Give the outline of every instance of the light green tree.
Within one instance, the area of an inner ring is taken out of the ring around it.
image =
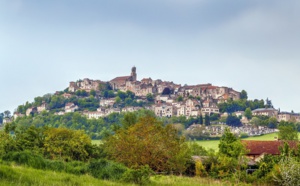
[[[252,112],[250,108],[248,108],[246,109],[244,114],[247,119],[251,119],[252,117]]]
[[[286,126],[279,126],[279,130],[278,137],[280,140],[298,140],[298,132],[294,126],[290,125]]]

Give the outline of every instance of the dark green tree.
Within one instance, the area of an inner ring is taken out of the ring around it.
[[[153,94],[149,93],[146,95],[147,102],[148,101],[149,102],[153,102],[154,100],[154,98]]]
[[[206,113],[205,115],[205,119],[204,117],[205,123],[205,125],[208,126],[210,125],[210,118]]]
[[[248,98],[247,92],[244,90],[242,90],[240,94],[240,98],[243,99],[247,100]]]
[[[199,118],[199,124],[203,124],[203,118],[202,113]]]
[[[183,97],[182,96],[178,96],[176,100],[179,102],[182,102],[183,101]]]

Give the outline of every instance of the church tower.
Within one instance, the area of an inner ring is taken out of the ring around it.
[[[136,81],[137,80],[136,67],[134,67],[136,66],[132,67],[131,72],[131,77],[132,81]]]

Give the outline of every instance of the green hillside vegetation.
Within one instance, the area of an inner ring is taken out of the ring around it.
[[[212,185],[221,183],[225,185],[240,184],[259,184],[282,185],[287,182],[298,185],[299,170],[300,168],[300,146],[296,149],[292,149],[286,144],[282,147],[280,156],[266,156],[256,166],[257,170],[252,174],[246,174],[248,160],[245,156],[246,150],[239,138],[230,132],[229,128],[225,128],[224,135],[220,138],[217,150],[208,150],[193,141],[187,142],[175,125],[166,124],[163,120],[154,117],[152,112],[145,112],[129,113],[124,114],[119,124],[114,126],[98,145],[92,144],[91,138],[82,130],[73,130],[61,127],[55,128],[47,126],[39,127],[32,125],[19,125],[15,123],[6,124],[4,131],[0,131],[0,156],[3,167],[0,175],[4,184],[10,184],[12,180],[19,181],[15,184],[30,185],[43,185],[47,177],[41,171],[46,171],[50,174],[59,174],[48,181],[51,182],[66,182],[65,185],[80,185],[82,180],[92,177],[91,186],[96,178],[95,184],[110,184],[110,182],[100,182],[100,180],[111,181],[118,184],[175,185],[195,185],[200,183],[204,185]],[[279,126],[281,139],[297,140],[297,132],[294,126],[286,122],[285,125]],[[29,177],[30,173],[42,176]],[[285,169],[288,164],[293,169]],[[23,174],[17,170],[25,170]],[[162,178],[159,174],[165,174]],[[77,179],[72,179],[74,175]]]
[[[87,185],[94,186],[103,185],[103,186],[107,185],[111,186],[116,185],[120,185],[120,183],[104,180],[100,180],[88,175],[75,175],[66,173],[51,171],[43,170],[39,170],[31,168],[20,166],[16,166],[0,165],[0,185],[4,186],[8,185],[15,186],[13,185],[32,186],[51,186],[55,185],[60,186],[75,186],[73,185],[83,186]],[[131,185],[133,184],[128,184],[122,183],[122,185]]]

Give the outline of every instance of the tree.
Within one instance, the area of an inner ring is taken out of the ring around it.
[[[244,90],[242,90],[240,94],[240,98],[243,99],[247,100],[248,98],[247,92]]]
[[[115,102],[118,104],[120,104],[122,100],[121,99],[118,95],[115,99]]]
[[[268,108],[273,108],[272,101],[267,98],[266,100],[266,104],[265,107]]]
[[[182,172],[186,166],[184,166],[190,158],[190,154],[188,154],[186,143],[183,138],[179,137],[177,131],[170,125],[165,126],[155,118],[150,116],[140,118],[136,124],[132,125],[126,129],[122,128],[117,131],[115,135],[108,137],[104,142],[104,147],[110,158],[114,160],[122,163],[131,168],[140,168],[143,166],[148,165],[152,170],[160,172],[165,171],[171,171]]]
[[[182,102],[183,101],[183,97],[182,96],[178,96],[176,100],[178,101],[176,102]]]
[[[241,126],[242,124],[239,118],[235,116],[231,115],[228,115],[227,119],[226,120],[226,124],[230,126]]]
[[[208,126],[210,125],[210,118],[206,113],[205,115],[205,119],[204,117],[205,123],[205,125]]]
[[[203,118],[202,113],[199,118],[199,124],[203,124]]]
[[[95,96],[96,94],[96,92],[93,88],[90,92],[90,95]]]
[[[85,161],[89,158],[89,151],[91,148],[91,140],[83,131],[66,129],[67,128],[51,128],[45,131],[44,150],[45,154],[52,159],[61,159],[66,161],[70,160],[74,160]]]
[[[245,153],[245,148],[239,139],[232,133],[231,133],[229,128],[227,127],[225,130],[223,135],[220,140],[219,147],[219,153],[226,156],[234,158],[237,158]]]
[[[3,119],[4,115],[3,113],[0,113],[0,124],[3,123]]]
[[[215,113],[214,113],[210,115],[210,121],[215,121],[219,119],[219,114]]]
[[[294,126],[292,125],[282,125],[282,121],[279,127],[278,139],[279,138],[281,140],[298,140],[298,132]]]
[[[123,128],[127,129],[128,128],[133,125],[137,122],[137,117],[135,113],[129,112],[125,114],[123,119],[122,122]]]
[[[300,178],[299,180],[300,174],[300,163],[293,158],[292,157],[288,157],[283,159],[279,162],[276,173],[277,174],[273,174],[274,182],[275,180],[276,185],[287,185],[285,186],[294,185],[300,185]]]
[[[245,114],[245,116],[249,121],[252,117],[252,112],[250,108],[248,107],[245,111],[244,116]]]
[[[270,128],[277,128],[277,118],[275,117],[271,117],[270,119],[269,117],[268,126]]]
[[[11,116],[11,112],[8,110],[4,111],[3,115],[4,113],[4,118],[10,118]]]
[[[153,102],[154,100],[153,94],[149,93],[146,95],[147,102],[148,101],[149,102]]]

